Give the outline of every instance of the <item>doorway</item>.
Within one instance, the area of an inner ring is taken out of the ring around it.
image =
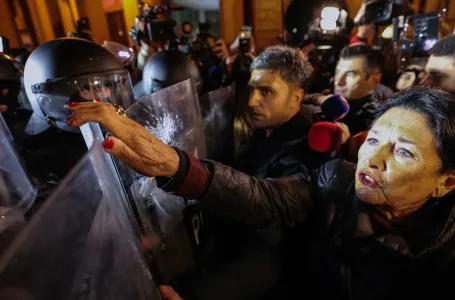
[[[122,44],[129,47],[128,35],[129,37],[128,32],[126,28],[126,22],[125,22],[123,10],[113,12],[107,13],[106,12],[106,16],[110,38],[111,41],[117,42]]]

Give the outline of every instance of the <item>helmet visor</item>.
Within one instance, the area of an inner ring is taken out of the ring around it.
[[[79,130],[69,127],[66,123],[66,119],[69,115],[68,103],[73,102],[90,102],[96,100],[121,106],[126,109],[130,107],[134,102],[132,87],[129,75],[125,69],[119,72],[99,74],[68,79],[62,79],[36,84],[31,87],[36,101],[34,101],[38,107],[34,107],[35,115],[37,110],[42,113],[40,118],[35,118],[30,121],[38,124],[28,124],[29,129],[35,125],[35,131],[39,132],[49,127],[49,123],[61,129],[72,131]],[[46,126],[43,129],[39,127]]]

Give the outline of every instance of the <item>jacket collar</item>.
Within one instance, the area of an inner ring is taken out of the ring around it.
[[[419,258],[430,255],[441,249],[446,242],[454,237],[455,231],[455,197],[451,195],[445,198],[436,200],[429,200],[416,217],[407,224],[403,224],[400,226],[394,226],[381,219],[380,213],[375,208],[364,203],[355,195],[354,185],[352,184],[347,193],[343,202],[342,213],[337,230],[339,235],[348,239],[372,239],[378,246],[408,257]],[[378,222],[384,222],[381,227]]]
[[[265,130],[261,129],[254,131],[255,141],[259,142],[267,140],[267,144],[280,144],[297,140],[299,140],[307,136],[309,130],[311,126],[310,122],[299,112],[287,122],[285,123],[275,130],[274,130],[270,136],[266,137]]]

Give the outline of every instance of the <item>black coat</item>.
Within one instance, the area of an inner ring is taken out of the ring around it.
[[[256,130],[248,146],[240,154],[239,165],[235,168],[257,178],[279,178],[293,175],[302,172],[308,173],[308,170],[314,169],[319,167],[330,158],[329,154],[315,152],[310,149],[308,145],[308,133],[312,124],[306,117],[303,110],[277,129],[267,138],[264,130]]]
[[[209,260],[209,266],[214,265],[213,269],[202,279],[192,277],[194,281],[184,293],[186,299],[210,300],[215,299],[223,300],[232,299],[240,300],[263,299],[277,283],[281,277],[284,251],[283,240],[286,230],[278,223],[259,229],[248,226],[241,222],[232,222],[232,218],[221,216],[216,211],[214,215],[210,214],[210,227],[215,240],[214,245],[216,250],[210,255],[221,259]],[[257,130],[248,147],[244,151],[239,169],[251,176],[262,179],[267,178],[279,178],[294,175],[299,173],[310,174],[310,170],[321,166],[331,155],[313,152],[308,145],[307,137],[311,124],[305,116],[305,111],[302,111],[273,132],[270,136],[266,137],[264,130]]]
[[[310,176],[301,175],[275,180],[258,180],[227,167],[211,162],[203,162],[211,178],[209,186],[200,203],[203,207],[223,213],[244,223],[257,228],[265,227],[278,222],[290,228],[307,221],[312,230],[301,238],[304,242],[305,250],[302,254],[302,261],[306,264],[297,273],[301,298],[322,299],[410,299],[414,297],[430,299],[443,299],[446,292],[450,292],[451,284],[454,278],[453,259],[455,252],[455,197],[449,196],[445,199],[431,200],[421,211],[417,222],[412,226],[405,226],[391,230],[377,230],[374,209],[355,197],[354,184],[355,165],[339,160],[334,160],[324,165]]]

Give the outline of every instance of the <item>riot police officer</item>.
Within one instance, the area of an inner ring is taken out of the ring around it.
[[[183,81],[189,78],[193,79],[193,80],[199,93],[202,87],[202,80],[198,69],[194,62],[185,54],[176,49],[159,52],[147,61],[144,67],[142,79],[134,88],[134,94],[136,99],[146,95],[152,94],[160,90]]]
[[[33,114],[26,127],[27,139],[21,147],[26,150],[24,156],[26,165],[34,177],[41,183],[58,183],[81,158],[87,149],[79,128],[72,128],[66,124],[66,120],[69,114],[68,104],[72,102],[101,101],[119,105],[125,108],[129,107],[134,100],[128,70],[124,69],[121,63],[108,51],[99,45],[86,40],[71,38],[61,38],[46,43],[37,48],[30,56],[25,66],[24,79],[27,94],[33,109]]]

